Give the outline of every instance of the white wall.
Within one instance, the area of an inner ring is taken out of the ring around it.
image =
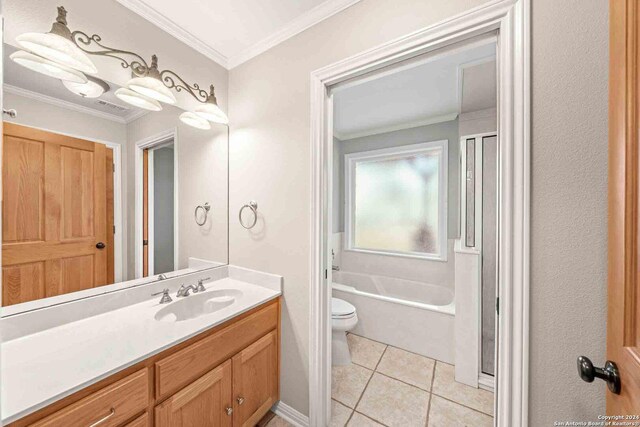
[[[588,384],[579,379],[576,370],[576,357],[584,354],[601,367],[605,360],[607,281],[607,246],[608,34],[608,2],[604,0],[581,1],[534,0],[532,8],[532,135],[531,256],[530,425],[535,426],[552,425],[555,420],[579,420],[605,413],[606,386],[603,380]]]
[[[134,250],[135,244],[135,152],[137,143],[171,129],[177,129],[175,152],[178,163],[178,239],[179,257],[178,268],[183,268],[187,266],[188,257],[195,257],[226,264],[228,260],[228,171],[227,148],[228,136],[227,127],[222,125],[213,125],[211,130],[205,131],[193,128],[182,123],[178,118],[180,111],[175,107],[165,105],[162,111],[148,114],[128,124],[127,129],[127,155],[131,160],[127,166],[127,173],[130,178],[126,190],[128,205],[127,215],[130,219],[128,244],[131,249],[131,255],[128,260],[129,275],[132,279],[135,268]],[[197,226],[194,219],[194,208],[208,201],[212,205],[206,225],[202,227]]]
[[[575,369],[575,357],[582,353],[604,362],[606,307],[606,274],[607,42],[607,1],[537,0],[533,2],[532,113],[532,187],[531,330],[530,415],[531,425],[551,425],[553,420],[582,419],[604,413],[604,384],[585,384],[578,379]],[[310,181],[309,107],[310,103],[309,72],[479,5],[482,0],[396,0],[364,0],[230,71],[229,84],[231,131],[230,149],[231,217],[248,199],[257,199],[264,223],[259,234],[247,232],[234,220],[230,222],[231,241],[230,258],[231,263],[285,275],[282,340],[281,399],[303,413],[308,413]]]

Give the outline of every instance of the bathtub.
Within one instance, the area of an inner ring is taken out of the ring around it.
[[[453,290],[445,287],[422,282],[350,272],[339,271],[333,273],[332,296],[348,301],[355,306],[359,320],[352,332],[358,335],[448,363],[454,363],[454,328],[455,306]]]

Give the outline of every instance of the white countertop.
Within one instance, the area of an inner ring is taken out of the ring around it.
[[[263,286],[243,281],[258,273],[239,273],[206,284],[207,290],[232,289],[242,292],[232,304],[215,312],[179,322],[156,321],[154,315],[161,308],[167,306],[159,304],[159,296],[137,303],[19,337],[2,343],[0,373],[2,382],[1,393],[1,415],[3,424],[12,422],[136,363],[281,295],[280,286]]]

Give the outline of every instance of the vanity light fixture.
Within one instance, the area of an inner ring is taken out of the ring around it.
[[[86,76],[88,80],[86,83],[78,83],[67,81],[62,81],[63,85],[71,92],[84,98],[97,98],[106,92],[108,92],[110,89],[109,85],[104,81],[94,77],[90,76]]]
[[[25,51],[16,51],[10,55],[10,59],[19,64],[29,69],[51,77],[57,78],[66,81],[77,83],[86,83],[88,80],[86,76],[81,72],[49,60],[29,52]]]
[[[215,123],[228,124],[228,119],[226,115],[220,108],[217,103],[214,91],[214,87],[212,84],[210,87],[210,91],[204,104],[195,109],[195,114],[207,120]]]
[[[228,124],[228,118],[218,105],[212,84],[208,93],[196,83],[190,84],[172,70],[158,70],[158,57],[153,54],[150,66],[143,57],[135,52],[109,47],[102,43],[102,37],[97,34],[89,35],[81,31],[69,31],[66,18],[67,13],[64,7],[58,7],[58,16],[49,33],[27,33],[17,37],[18,45],[34,53],[22,51],[14,53],[11,57],[18,63],[36,71],[76,83],[85,83],[91,87],[93,96],[100,96],[99,88],[78,70],[88,73],[96,73],[97,69],[86,54],[113,58],[119,60],[123,69],[131,69],[132,77],[125,88],[118,89],[114,94],[120,99],[135,106],[153,111],[159,111],[163,108],[158,101],[174,105],[177,101],[171,90],[188,93],[202,105],[187,114],[181,114],[180,119],[186,124],[201,129],[209,129],[210,125],[203,120],[215,123]],[[87,96],[76,86],[65,84],[68,89],[82,96]]]
[[[121,88],[115,91],[115,95],[120,99],[125,102],[137,107],[152,111],[158,111],[162,110],[162,107],[158,101],[127,88]]]
[[[38,33],[32,32],[19,35],[16,39],[17,43],[24,49],[51,61],[84,73],[94,74],[98,71],[96,67],[86,54],[75,43],[72,39],[72,34],[67,25],[66,15],[67,13],[64,7],[60,6],[58,9],[58,15],[49,33]]]
[[[211,128],[211,126],[208,121],[199,116],[195,113],[188,111],[186,111],[179,116],[180,120],[184,123],[190,126],[200,129],[207,130]]]
[[[146,96],[168,104],[175,104],[177,101],[175,97],[168,87],[162,82],[160,73],[157,67],[157,56],[153,54],[151,65],[144,76],[132,78],[127,84],[127,87]]]

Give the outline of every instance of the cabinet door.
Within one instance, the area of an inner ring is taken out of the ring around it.
[[[277,332],[273,331],[242,351],[233,358],[234,427],[255,426],[258,422],[278,399],[278,347]]]
[[[228,361],[214,369],[172,396],[167,400],[155,408],[155,427],[232,427],[232,421],[232,372],[231,361]]]

